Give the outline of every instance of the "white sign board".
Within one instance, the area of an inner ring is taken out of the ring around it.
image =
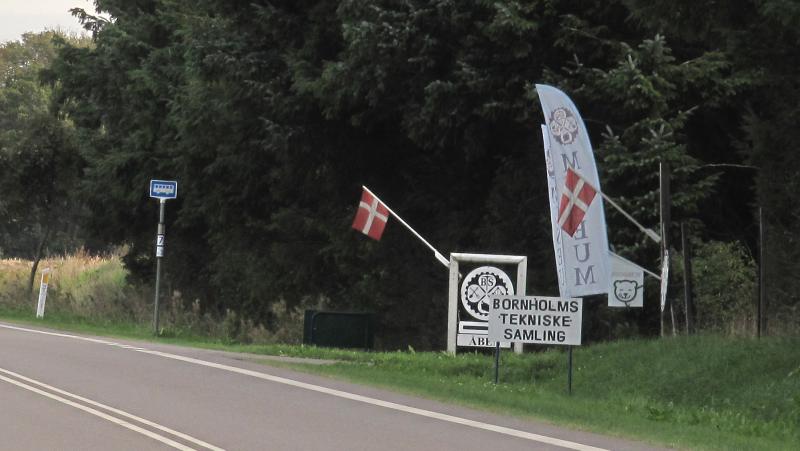
[[[457,339],[457,346],[464,347],[470,347],[493,348],[497,347],[495,342],[488,339],[488,323],[484,321],[459,321]],[[506,349],[511,347],[511,342],[501,342],[499,347]]]
[[[164,255],[165,235],[163,234],[159,234],[157,235],[156,246],[156,257],[163,257]]]
[[[608,307],[643,307],[643,292],[644,272],[642,268],[635,264],[613,253],[609,253],[612,271],[611,272],[610,283],[608,295]]]
[[[582,299],[576,298],[543,297],[533,296],[507,296],[492,299],[488,318],[489,328],[489,340],[496,341],[509,341],[527,343],[565,345],[581,345],[582,311]]]

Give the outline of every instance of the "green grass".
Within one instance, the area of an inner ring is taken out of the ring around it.
[[[239,344],[218,338],[186,333],[176,336],[169,334],[155,336],[151,324],[143,324],[113,320],[100,320],[63,312],[46,312],[45,318],[35,319],[33,309],[25,308],[10,308],[0,304],[0,320],[21,325],[38,326],[85,334],[179,345],[210,349],[266,355],[337,360],[344,361],[356,361],[363,357],[364,353],[350,350],[321,348],[310,346],[278,344]]]
[[[32,320],[30,312],[0,310],[0,318],[87,333],[249,353],[339,360],[338,364],[321,366],[282,364],[300,370],[382,387],[505,414],[535,418],[605,434],[632,438],[686,449],[757,450],[795,449],[800,441],[800,338],[766,338],[761,340],[710,336],[681,337],[656,340],[630,340],[575,348],[573,396],[566,394],[566,354],[562,349],[519,355],[503,352],[499,385],[493,385],[493,361],[490,355],[467,353],[452,356],[439,352],[363,352],[288,345],[236,345],[202,337],[153,337],[149,327],[142,325],[88,322],[78,317],[50,315],[45,320]]]
[[[6,321],[25,325],[40,326],[81,333],[133,339],[150,340],[154,338],[152,329],[142,324],[109,320],[105,321],[65,312],[46,311],[45,318],[35,319],[35,305],[30,308],[11,307],[0,305],[0,319]]]
[[[505,352],[501,365],[501,384],[492,384],[493,372],[491,356],[470,354],[453,357],[440,353],[385,353],[365,354],[354,363],[304,368],[304,370],[397,389],[410,393],[504,413],[533,417],[602,433],[635,438],[689,449],[796,449],[800,439],[800,340],[774,338],[757,340],[710,337],[685,337],[676,339],[623,341],[575,349],[573,396],[566,394],[566,352],[554,351],[518,356]]]

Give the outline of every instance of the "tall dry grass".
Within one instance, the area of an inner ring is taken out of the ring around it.
[[[18,310],[35,310],[42,274],[46,269],[50,269],[46,308],[46,313],[65,313],[93,319],[136,321],[143,316],[145,304],[126,281],[126,272],[118,253],[102,256],[90,255],[82,250],[74,254],[47,258],[41,261],[34,279],[33,293],[27,293],[27,283],[32,265],[30,261],[15,259],[0,259],[0,307]]]
[[[25,287],[27,280],[27,275],[30,271],[31,263],[27,261],[16,259],[2,259],[0,262],[0,306],[19,308],[22,304],[26,296],[26,291]]]
[[[102,325],[136,325],[145,330],[151,323],[153,312],[153,294],[151,286],[132,286],[127,279],[127,272],[120,258],[124,250],[100,257],[81,251],[74,254],[43,259],[39,265],[32,294],[27,292],[27,283],[32,265],[30,261],[15,259],[0,259],[0,314],[3,310],[34,316],[42,272],[49,268],[51,272],[48,290],[45,315]],[[162,293],[159,335],[182,338],[205,338],[231,343],[300,343],[302,339],[304,307],[317,308],[323,306],[318,299],[290,309],[282,299],[271,303],[272,328],[243,317],[230,310],[221,315],[202,311],[200,299],[185,299],[178,290],[171,293]]]

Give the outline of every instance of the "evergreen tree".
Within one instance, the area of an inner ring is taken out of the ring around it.
[[[531,257],[528,292],[554,293],[555,281],[539,124],[542,120],[533,84],[541,81],[563,88],[581,108],[597,152],[603,189],[648,226],[656,225],[658,161],[673,165],[674,218],[693,221],[703,240],[728,240],[745,235],[736,225],[751,218],[738,212],[736,223],[722,220],[724,200],[748,190],[705,165],[793,161],[787,151],[795,109],[796,69],[786,57],[796,36],[791,14],[777,15],[778,1],[739,2],[704,23],[700,18],[713,4],[654,2],[499,1],[457,2],[449,0],[351,1],[97,0],[96,7],[114,19],[109,21],[76,10],[96,40],[94,48],[63,47],[49,72],[60,114],[75,124],[84,171],[79,196],[102,212],[87,218],[85,225],[101,242],[130,244],[126,264],[141,281],[151,276],[157,206],[145,193],[150,178],[177,179],[180,196],[168,205],[167,281],[210,311],[234,310],[242,316],[270,324],[272,302],[285,301],[291,306],[311,305],[324,298],[333,309],[367,309],[379,313],[385,344],[443,345],[446,272],[423,246],[391,220],[381,243],[370,242],[349,229],[362,183],[368,186],[442,251],[524,254]],[[618,251],[652,269],[658,249],[609,207],[610,238]],[[789,193],[762,172],[761,203],[770,203],[774,232],[791,230],[793,207],[787,208]],[[767,39],[755,39],[770,26],[780,31],[777,49],[766,49]],[[757,95],[768,82],[781,86],[786,94]],[[598,326],[591,337],[608,337],[614,327]],[[790,259],[795,248],[787,245],[773,255]],[[767,146],[769,139],[787,140],[783,147]],[[759,80],[760,67],[769,67],[768,77]],[[770,124],[782,124],[776,138]]]

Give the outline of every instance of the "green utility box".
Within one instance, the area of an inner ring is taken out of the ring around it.
[[[374,337],[373,315],[369,313],[354,313],[330,312],[311,310],[305,310],[303,343],[313,345],[325,347],[350,348],[372,349]]]

